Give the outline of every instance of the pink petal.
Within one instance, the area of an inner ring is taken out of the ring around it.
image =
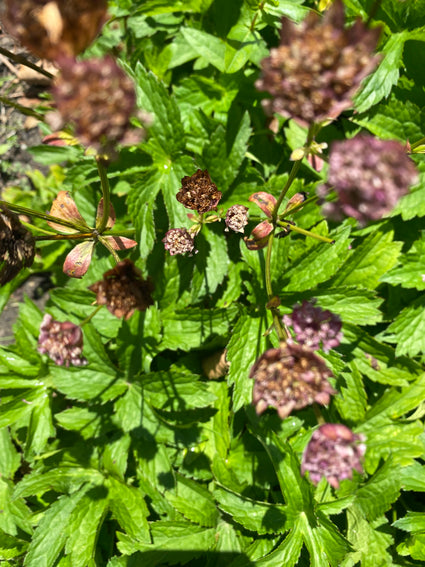
[[[269,221],[265,220],[258,224],[253,230],[249,238],[244,239],[246,245],[249,250],[258,250],[263,248],[267,245],[268,239],[268,235],[273,231],[273,225]]]
[[[84,230],[89,228],[84,219],[79,212],[74,200],[73,200],[68,191],[59,191],[59,192],[53,203],[49,214],[55,217],[80,225]],[[56,223],[52,221],[48,221],[48,225],[54,229],[62,233],[71,234],[79,231],[78,229],[64,226]]]
[[[96,227],[98,227],[103,217],[103,213],[104,209],[103,204],[103,197],[102,197],[99,202],[96,215]],[[108,220],[107,223],[106,228],[109,229],[113,228],[116,218],[115,212],[111,202],[110,207]]]
[[[249,197],[249,200],[259,206],[262,211],[266,214],[268,218],[271,218],[276,204],[276,198],[272,195],[265,192],[261,191],[253,194]]]
[[[139,244],[135,241],[125,237],[117,236],[104,236],[103,238],[108,241],[111,247],[115,250],[123,250],[131,248]]]
[[[81,278],[87,271],[90,264],[95,243],[94,240],[87,240],[75,246],[66,257],[63,268],[63,272],[70,277]]]

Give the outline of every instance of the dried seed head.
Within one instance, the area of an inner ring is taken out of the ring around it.
[[[64,365],[68,367],[70,364],[76,366],[87,365],[87,360],[82,356],[83,342],[83,334],[80,327],[68,321],[62,322],[55,321],[50,314],[45,314],[40,327],[40,333],[38,341],[38,351],[43,354],[47,354],[57,365]]]
[[[282,419],[286,417],[295,409],[300,409],[315,402],[324,405],[329,403],[331,395],[336,393],[327,380],[333,375],[321,358],[311,351],[297,344],[287,343],[278,348],[268,350],[256,361],[251,370],[250,375],[255,381],[253,393],[253,403],[255,404],[257,413],[261,414],[269,406],[274,406]]]
[[[355,434],[347,427],[343,425],[326,423],[320,426],[313,434],[303,454],[301,469],[301,474],[304,475],[308,470],[311,482],[318,484],[321,478],[325,476],[331,487],[338,488],[341,481],[348,478],[352,478],[352,470],[354,469],[361,474],[363,473],[362,461],[366,448],[364,441],[364,436]]]
[[[344,110],[351,106],[351,99],[364,77],[372,71],[380,59],[372,54],[376,46],[380,31],[376,29],[370,30],[359,20],[350,28],[345,28],[343,4],[340,0],[336,0],[322,20],[318,14],[312,12],[300,25],[295,25],[286,18],[282,19],[281,42],[278,48],[271,49],[270,56],[262,61],[262,75],[256,84],[258,90],[268,91],[273,98],[264,101],[265,111],[278,113],[284,116],[297,119],[302,124],[309,124],[335,118]]]
[[[196,173],[191,176],[186,176],[181,179],[182,187],[176,196],[177,200],[187,208],[198,212],[203,213],[216,209],[219,202],[222,196],[222,192],[218,191],[217,186],[213,183],[207,170],[202,171],[199,168]]]
[[[242,233],[244,232],[244,228],[248,223],[248,208],[242,205],[233,205],[228,209],[226,213],[225,222],[226,226],[225,231],[233,230],[233,231]]]
[[[323,208],[324,214],[336,220],[340,220],[344,215],[355,217],[362,226],[369,221],[378,220],[393,209],[399,198],[408,192],[409,186],[414,184],[418,178],[417,170],[402,144],[393,140],[381,140],[369,135],[359,135],[352,139],[334,143],[331,148],[329,164],[328,185],[318,189],[319,196],[324,196],[330,186],[336,191],[338,198],[336,202],[326,203]]]
[[[143,279],[140,272],[135,266],[131,260],[125,259],[117,264],[114,268],[104,273],[103,280],[97,282],[91,285],[88,289],[96,293],[96,301],[98,305],[105,305],[110,312],[117,317],[128,319],[133,314],[136,309],[144,311],[153,303],[151,295],[153,291],[153,284],[150,278],[146,280]]]
[[[82,52],[95,38],[106,20],[107,0],[5,0],[4,21],[8,32],[15,37],[34,54],[43,59],[54,60],[60,60],[65,56],[75,56]]]
[[[102,59],[76,61],[68,58],[62,67],[62,73],[56,80],[52,90],[57,111],[49,117],[53,128],[57,129],[68,123],[73,125],[77,136],[83,145],[94,147],[98,151],[109,151],[118,143],[124,144],[131,135],[129,120],[134,111],[136,99],[133,82],[118,66],[112,57],[107,56]],[[60,123],[56,123],[59,117]]]
[[[300,305],[294,306],[292,314],[283,316],[284,324],[293,328],[297,342],[307,348],[314,350],[321,348],[326,352],[338,346],[342,338],[342,334],[341,330],[342,324],[339,316],[328,310],[323,310],[319,307],[315,307],[312,302],[305,301]]]
[[[165,249],[169,251],[170,255],[190,253],[191,256],[194,249],[194,240],[190,233],[184,228],[174,228],[167,231],[167,232],[162,240],[164,244]]]
[[[17,215],[9,210],[4,206],[0,206],[0,286],[9,282],[17,275],[19,271],[25,267],[30,267],[34,261],[35,251],[35,241],[31,233],[26,229],[22,225]]]

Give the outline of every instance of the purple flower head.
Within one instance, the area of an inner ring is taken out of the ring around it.
[[[167,232],[162,240],[164,244],[165,249],[169,251],[170,255],[182,254],[189,253],[191,254],[194,250],[194,240],[190,233],[184,228],[174,228],[167,231]]]
[[[38,341],[38,351],[42,354],[46,354],[58,365],[64,365],[68,367],[70,364],[76,366],[87,365],[87,360],[82,356],[83,342],[83,334],[80,327],[68,321],[62,322],[55,321],[50,314],[45,314],[40,327],[40,333]]]
[[[264,412],[268,406],[276,407],[279,417],[284,419],[295,409],[300,409],[315,402],[324,405],[329,404],[331,395],[336,393],[327,380],[333,375],[321,358],[311,351],[295,343],[287,343],[278,348],[268,349],[255,363],[251,369],[250,375],[255,381],[253,393],[253,400],[258,414]]]
[[[415,165],[408,156],[404,147],[400,142],[391,140],[384,141],[369,135],[360,135],[348,140],[333,143],[330,151],[328,184],[319,188],[318,194],[324,197],[330,187],[337,192],[337,201],[325,204],[323,208],[324,214],[336,220],[342,219],[344,215],[354,217],[362,225],[381,218],[392,210],[401,196],[407,193],[410,186],[416,182],[418,177]]]
[[[225,222],[226,226],[225,231],[229,231],[230,229],[236,232],[244,233],[244,228],[248,223],[248,208],[242,205],[233,205],[228,209],[226,213]]]
[[[293,311],[291,315],[284,315],[283,320],[284,324],[293,328],[297,342],[307,348],[314,350],[322,348],[324,352],[328,352],[339,345],[342,338],[342,334],[341,330],[342,324],[339,316],[328,310],[323,310],[319,307],[315,307],[313,303],[304,300],[301,305],[294,306]]]
[[[271,49],[270,55],[261,62],[262,74],[256,85],[258,89],[269,93],[272,98],[263,101],[265,109],[270,113],[276,112],[286,117],[293,118],[304,125],[335,118],[344,110],[352,106],[351,98],[358,88],[361,82],[377,65],[379,58],[373,55],[380,32],[377,28],[369,30],[360,19],[350,28],[345,27],[343,5],[341,0],[336,0],[322,18],[312,11],[300,25],[296,25],[286,18],[282,19],[281,40],[279,47]]]
[[[332,487],[339,488],[339,483],[343,480],[352,478],[353,468],[361,474],[363,473],[362,459],[365,453],[366,447],[364,443],[364,436],[355,434],[347,427],[341,424],[333,424],[327,423],[320,426],[313,434],[305,450],[302,459],[301,472],[303,476],[308,470],[310,479],[313,484],[317,484],[324,476]]]

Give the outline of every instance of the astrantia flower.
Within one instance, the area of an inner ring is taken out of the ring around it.
[[[35,252],[35,241],[32,235],[21,223],[18,216],[3,206],[0,206],[0,285],[4,285],[12,280],[22,268],[31,266],[34,260]]]
[[[106,20],[107,0],[5,0],[5,10],[3,16],[8,32],[15,37],[34,54],[43,59],[56,60],[60,59],[64,56],[75,56],[82,52],[94,39]]]
[[[230,229],[236,232],[244,233],[244,228],[248,223],[248,208],[242,205],[233,205],[228,209],[226,213],[225,222],[226,226],[225,231],[229,231]]]
[[[50,216],[72,223],[73,226],[67,226],[58,223],[53,220],[48,222],[49,226],[60,232],[68,234],[75,234],[79,232],[92,234],[94,236],[78,244],[70,251],[65,260],[63,268],[64,273],[71,277],[78,278],[82,278],[87,271],[90,265],[95,245],[97,241],[102,242],[108,249],[123,250],[131,248],[137,245],[137,242],[128,238],[122,236],[118,236],[93,234],[97,232],[89,226],[79,212],[75,202],[68,191],[60,191],[53,202],[50,212]],[[97,207],[96,222],[96,228],[100,225],[104,212],[103,199],[102,197]],[[115,223],[115,213],[111,203],[109,213],[106,225],[106,229],[112,229]]]
[[[184,228],[174,228],[167,231],[167,232],[162,240],[164,244],[165,249],[169,251],[170,255],[182,254],[189,253],[191,254],[194,250],[194,239],[188,231]]]
[[[313,434],[303,454],[301,469],[302,476],[308,471],[311,482],[317,485],[324,476],[332,487],[337,488],[342,480],[352,478],[352,469],[356,470],[361,474],[363,473],[362,460],[366,449],[364,436],[355,434],[345,425],[327,423],[320,426]]]
[[[107,309],[114,315],[119,318],[129,319],[136,309],[144,311],[154,303],[151,296],[153,289],[153,285],[150,279],[144,280],[140,272],[135,266],[131,260],[127,259],[120,262],[113,268],[104,273],[103,280],[96,282],[87,288],[96,294],[96,303],[99,305],[106,305]]]
[[[62,322],[55,321],[50,314],[45,314],[40,327],[40,333],[38,341],[38,351],[42,354],[46,354],[58,365],[64,365],[68,367],[70,365],[79,366],[87,364],[87,360],[82,356],[83,342],[83,334],[80,327],[68,321]]]
[[[264,412],[269,405],[276,408],[279,415],[282,419],[286,417],[295,409],[300,409],[315,402],[324,405],[329,404],[330,396],[336,393],[327,380],[333,375],[321,358],[311,351],[297,344],[287,343],[278,348],[269,349],[256,361],[251,370],[250,375],[255,381],[253,393],[253,400],[258,414]]]
[[[407,193],[410,186],[416,182],[418,177],[416,168],[402,144],[397,141],[389,140],[384,141],[369,135],[360,135],[351,139],[334,143],[331,148],[329,163],[328,186],[334,189],[337,194],[337,201],[324,204],[323,213],[336,220],[340,220],[344,215],[353,217],[358,220],[361,225],[365,225],[368,221],[378,220],[391,211],[401,196]],[[321,197],[327,193],[327,187],[321,187],[318,192]]]
[[[212,210],[215,210],[222,196],[222,192],[218,191],[217,186],[213,183],[207,170],[202,171],[199,168],[196,173],[191,176],[186,176],[181,179],[182,187],[176,196],[177,200],[186,207],[199,213],[205,213]]]
[[[379,29],[370,30],[359,20],[350,28],[345,28],[343,4],[340,0],[336,0],[322,19],[318,14],[312,12],[300,25],[295,25],[286,18],[282,19],[281,42],[278,48],[271,49],[270,56],[262,61],[262,75],[256,84],[258,90],[268,91],[272,98],[263,102],[267,111],[275,112],[287,117],[294,118],[306,125],[328,119],[334,119],[344,110],[351,106],[351,98],[359,86],[363,78],[372,71],[378,62],[378,57],[371,55],[376,46],[379,35]]]
[[[52,91],[57,112],[52,113],[48,116],[50,124],[55,131],[70,123],[75,129],[75,133],[83,145],[94,147],[98,151],[106,152],[111,151],[119,143],[124,144],[128,141],[133,142],[129,121],[135,109],[136,98],[133,82],[118,66],[112,57],[108,56],[101,59],[95,59],[80,61],[69,59],[63,63],[61,75],[56,78]]]
[[[342,324],[339,316],[328,310],[323,310],[319,307],[314,306],[312,302],[303,301],[302,305],[295,305],[291,315],[284,315],[283,320],[284,324],[293,328],[296,341],[303,346],[312,350],[317,350],[321,348],[326,352],[338,346],[342,338],[341,328]]]

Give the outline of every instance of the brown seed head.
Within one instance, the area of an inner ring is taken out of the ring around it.
[[[73,125],[77,136],[82,144],[93,147],[98,150],[106,151],[120,143],[125,143],[130,131],[130,125],[129,121],[134,111],[136,102],[133,82],[118,66],[112,57],[107,56],[102,59],[85,60],[78,62],[69,58],[63,66],[61,75],[56,79],[52,92],[59,117],[59,124],[56,123],[58,118],[55,112],[51,118],[53,128],[57,129],[68,123]]]
[[[0,265],[0,285],[4,285],[12,280],[22,268],[31,266],[34,260],[35,252],[35,241],[32,235],[21,223],[17,215],[9,210],[5,206],[0,206]]]
[[[75,56],[82,52],[95,38],[106,20],[107,0],[5,0],[4,21],[8,32],[15,37],[34,54],[43,59],[60,61],[64,56]]]
[[[140,272],[135,266],[131,260],[125,259],[117,264],[114,268],[104,273],[103,280],[97,282],[91,285],[88,289],[96,293],[96,301],[98,305],[106,305],[107,309],[114,315],[119,318],[125,317],[126,320],[133,314],[136,309],[144,311],[153,303],[151,295],[153,291],[153,284],[150,278],[146,280],[143,279]]]
[[[295,409],[300,409],[315,402],[324,405],[329,404],[330,396],[336,393],[327,380],[333,375],[321,358],[311,351],[302,347],[301,345],[288,343],[278,348],[269,349],[256,361],[251,370],[250,375],[255,381],[253,393],[253,400],[258,414],[264,412],[270,405],[277,409],[279,417],[285,418]]]
[[[204,213],[216,209],[219,202],[222,196],[222,192],[218,191],[217,186],[213,183],[207,170],[202,171],[199,168],[196,173],[191,176],[186,176],[181,180],[182,187],[176,196],[177,200],[186,207],[199,213]]]
[[[377,43],[380,29],[369,30],[359,19],[351,28],[344,28],[344,12],[341,0],[336,0],[323,18],[313,12],[298,26],[286,19],[282,19],[281,42],[278,48],[271,49],[270,56],[262,61],[262,77],[256,82],[257,89],[269,92],[273,98],[263,101],[266,111],[297,119],[301,123],[307,125],[327,119],[334,119],[344,110],[351,106],[351,99],[364,77],[372,71],[379,61],[378,57],[372,55]]]

